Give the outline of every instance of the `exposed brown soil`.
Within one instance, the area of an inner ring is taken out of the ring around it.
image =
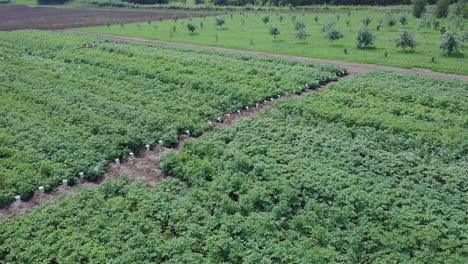
[[[150,150],[147,150],[143,147],[134,151],[134,157],[129,157],[124,160],[120,160],[120,164],[116,164],[115,161],[108,164],[107,171],[100,181],[107,179],[114,179],[122,175],[127,175],[132,180],[141,180],[147,183],[150,187],[154,187],[158,182],[165,177],[159,166],[160,160],[164,154],[171,150],[179,149],[185,141],[195,139],[182,133],[179,137],[177,144],[169,148],[158,145],[150,146]],[[321,91],[327,86],[324,84],[315,89],[310,89],[306,90],[300,94],[286,93],[272,97],[272,98],[256,105],[243,108],[231,113],[227,113],[220,117],[222,121],[212,121],[212,127],[219,127],[232,125],[237,120],[249,116],[275,105],[278,101],[288,97],[299,96],[310,93]],[[49,192],[43,193],[36,191],[31,199],[27,201],[16,201],[10,205],[0,210],[0,218],[7,217],[23,213],[29,209],[60,194],[71,193],[76,191],[77,187],[61,186]],[[76,186],[97,186],[98,182],[83,182]],[[206,131],[208,134],[210,131]]]
[[[334,64],[345,68],[349,74],[354,74],[377,70],[386,71],[392,71],[401,73],[418,74],[427,76],[468,81],[468,76],[446,73],[436,72],[431,70],[419,68],[404,68],[371,64],[341,61],[337,60],[315,58],[300,56],[279,54],[241,49],[226,48],[220,47],[199,45],[187,43],[170,42],[152,39],[146,39],[133,37],[94,33],[82,33],[85,34],[102,37],[122,42],[135,42],[172,46],[185,47],[195,49],[206,49],[227,52],[234,52],[257,56],[261,56],[274,57],[294,60],[307,61],[330,64]]]
[[[18,214],[23,213],[27,210],[37,205],[49,200],[51,198],[60,194],[68,194],[73,193],[79,190],[76,186],[85,187],[90,187],[97,186],[97,183],[89,182],[84,182],[80,184],[73,186],[60,186],[47,193],[42,193],[38,191],[35,191],[31,199],[27,201],[16,201],[4,208],[0,209],[0,219],[9,216]]]
[[[158,9],[145,11],[113,9],[71,8],[39,7],[32,7],[21,5],[8,5],[0,6],[0,31],[7,31],[23,29],[62,29],[92,26],[104,25],[108,23],[113,24],[132,22],[151,21],[162,19],[171,19],[177,17],[182,18],[213,14],[213,11],[194,11],[188,10]]]

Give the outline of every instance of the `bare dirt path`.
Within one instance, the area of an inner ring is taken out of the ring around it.
[[[122,42],[136,42],[161,45],[183,47],[198,49],[205,49],[226,52],[233,52],[259,56],[264,56],[288,59],[304,61],[308,61],[321,63],[334,64],[345,68],[349,74],[353,74],[377,70],[392,71],[401,73],[418,74],[428,76],[468,81],[468,76],[446,73],[436,72],[431,70],[419,68],[404,68],[371,64],[341,61],[337,60],[313,58],[309,57],[291,55],[287,55],[267,52],[256,51],[241,49],[226,48],[213,46],[208,46],[185,43],[171,42],[153,39],[146,39],[133,37],[94,33],[83,33],[83,34],[106,38]]]
[[[133,150],[133,157],[129,157],[116,163],[115,161],[108,164],[106,174],[97,182],[86,182],[80,183],[74,186],[60,186],[49,192],[43,193],[36,190],[30,200],[26,201],[16,201],[4,208],[0,209],[0,219],[21,214],[33,207],[45,202],[58,195],[75,193],[81,188],[87,188],[96,187],[102,181],[106,179],[114,179],[122,175],[127,175],[132,180],[141,180],[147,183],[150,187],[154,187],[157,183],[165,177],[159,166],[161,157],[169,151],[178,149],[182,146],[184,141],[195,139],[185,134],[178,135],[178,143],[170,147],[166,147],[159,145],[150,146],[148,151],[145,146],[139,149]],[[232,125],[234,121],[253,115],[258,112],[266,109],[276,104],[278,101],[288,97],[298,96],[321,91],[325,88],[327,84],[323,84],[315,89],[309,89],[304,91],[299,94],[286,93],[275,96],[258,104],[240,109],[235,112],[223,114],[218,121],[211,122],[212,128]],[[210,133],[211,130],[206,130],[204,134]]]

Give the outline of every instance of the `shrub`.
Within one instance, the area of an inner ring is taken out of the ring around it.
[[[443,18],[447,17],[449,10],[449,0],[437,0],[436,4],[436,8],[435,10],[437,18]]]
[[[301,28],[297,29],[295,33],[295,37],[300,40],[305,40],[308,36],[307,31],[306,33],[305,28]]]
[[[464,32],[461,39],[462,39],[463,42],[467,42],[468,40],[468,32]]]
[[[221,27],[225,22],[225,21],[224,17],[217,17],[215,18],[216,24],[217,27]]]
[[[302,21],[295,21],[294,26],[295,30],[297,31],[301,29],[305,29],[305,23]]]
[[[426,29],[431,27],[433,19],[432,14],[428,12],[424,12],[421,16],[419,27],[420,28],[426,28]]]
[[[375,36],[366,26],[362,25],[358,30],[356,37],[356,47],[358,48],[362,48],[372,46],[375,39]]]
[[[264,16],[262,19],[262,20],[264,24],[268,23],[270,19],[269,16]]]
[[[423,13],[426,12],[426,8],[427,2],[426,0],[413,0],[413,14],[416,18],[420,18]]]
[[[442,37],[440,45],[440,47],[446,54],[450,55],[454,54],[459,53],[459,50],[462,46],[460,39],[459,39],[457,34],[453,32],[446,32]]]
[[[386,20],[387,25],[388,27],[392,27],[396,25],[397,21],[396,21],[395,17],[394,17],[391,15],[387,15]]]
[[[187,23],[187,29],[191,32],[189,33],[193,33],[195,31],[196,27],[196,26],[195,24],[190,22],[191,23]]]
[[[371,18],[367,16],[363,18],[361,22],[362,22],[363,25],[368,26],[371,22]]]
[[[462,16],[458,16],[452,13],[449,16],[449,27],[453,29],[463,30],[465,25],[465,20]]]
[[[277,26],[275,25],[270,25],[269,29],[269,33],[274,37],[275,40],[276,38],[276,36],[280,34],[280,32]]]
[[[406,14],[400,14],[399,21],[403,26],[408,24],[408,18]]]
[[[403,30],[400,32],[400,36],[395,40],[397,49],[399,47],[401,47],[403,49],[409,48],[413,49],[415,48],[417,44],[415,40],[414,39],[414,35],[410,32],[407,30]]]
[[[333,42],[344,37],[340,30],[336,27],[334,23],[329,23],[328,25],[323,28],[323,30],[325,33],[325,37],[329,42]]]
[[[449,12],[458,17],[462,17],[468,19],[468,1],[466,0],[459,0],[459,1],[453,4],[450,8]]]

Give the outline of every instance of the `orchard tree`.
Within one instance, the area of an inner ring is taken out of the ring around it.
[[[400,24],[404,26],[408,24],[408,18],[406,14],[400,14],[399,18],[399,22],[402,23]]]
[[[459,53],[459,49],[463,46],[457,34],[453,32],[446,32],[442,37],[441,41],[440,46],[441,49],[446,52],[446,54],[450,55]]]
[[[397,49],[398,48],[402,48],[404,50],[407,48],[409,48],[413,50],[416,46],[417,44],[415,40],[414,41],[414,36],[410,31],[406,30],[402,30],[400,33],[400,36],[395,40]]]
[[[302,41],[306,39],[308,36],[307,32],[306,32],[305,28],[300,28],[296,30],[295,35],[296,38]]]
[[[416,18],[420,18],[423,13],[426,12],[427,1],[425,0],[413,0],[413,14]]]
[[[332,43],[335,41],[340,39],[344,37],[340,30],[334,25],[336,24],[330,24],[323,29],[323,30],[325,34],[325,37],[328,41]]]
[[[304,22],[302,21],[296,20],[294,23],[294,27],[296,31],[300,30],[301,29],[305,29],[305,27],[306,27]]]
[[[280,34],[280,32],[277,26],[275,25],[270,25],[269,30],[270,35],[272,35],[275,40],[276,38],[276,36]]]
[[[392,27],[396,25],[397,21],[396,21],[395,17],[394,17],[391,15],[387,15],[386,19],[386,23],[388,27]]]
[[[217,17],[215,18],[216,24],[216,26],[219,27],[223,26],[225,24],[225,20],[224,17]]]
[[[194,23],[190,22],[191,23],[187,23],[187,28],[191,34],[192,33],[195,31],[196,27],[196,25]]]
[[[435,13],[437,18],[444,18],[448,16],[449,11],[449,7],[450,3],[449,0],[437,0],[436,5]]]
[[[363,25],[368,26],[371,22],[371,18],[367,16],[363,18],[361,22],[362,22]]]
[[[362,24],[358,30],[356,37],[356,47],[359,48],[363,48],[372,46],[374,41],[376,37],[375,36],[366,26],[363,25]]]

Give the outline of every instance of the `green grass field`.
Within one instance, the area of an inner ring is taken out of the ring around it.
[[[269,33],[268,26],[262,22],[262,17],[269,14],[264,13],[256,13],[224,15],[226,24],[217,29],[214,17],[198,18],[180,20],[156,21],[122,25],[112,25],[79,29],[80,31],[104,33],[179,42],[187,42],[196,44],[248,49],[254,50],[348,61],[406,67],[417,67],[426,68],[438,71],[462,74],[468,74],[468,59],[462,56],[456,56],[450,57],[443,55],[439,47],[441,35],[438,29],[419,29],[420,20],[408,15],[409,23],[404,27],[415,33],[416,40],[419,44],[414,51],[404,51],[395,47],[394,39],[398,36],[403,27],[398,21],[399,14],[393,14],[398,23],[391,28],[386,25],[386,12],[369,11],[351,11],[350,17],[347,12],[341,13],[301,14],[270,14],[270,23],[279,27],[280,32],[275,41]],[[377,36],[374,48],[360,49],[355,48],[355,34],[364,16],[369,16],[372,20],[369,27]],[[321,30],[321,25],[330,20],[335,20],[345,37],[332,44],[326,41]],[[307,41],[298,41],[294,36],[293,15],[298,20],[304,21],[309,35]],[[193,34],[188,33],[186,24],[191,21],[198,26]],[[449,20],[440,20],[441,26],[449,27]],[[379,19],[383,20],[380,32],[376,30]],[[386,49],[388,53],[388,57],[383,56]],[[346,20],[350,21],[350,27],[347,26]],[[318,15],[318,24],[314,19]],[[343,53],[346,47],[348,54]],[[280,23],[280,16],[284,17]],[[436,59],[432,63],[432,57]]]

